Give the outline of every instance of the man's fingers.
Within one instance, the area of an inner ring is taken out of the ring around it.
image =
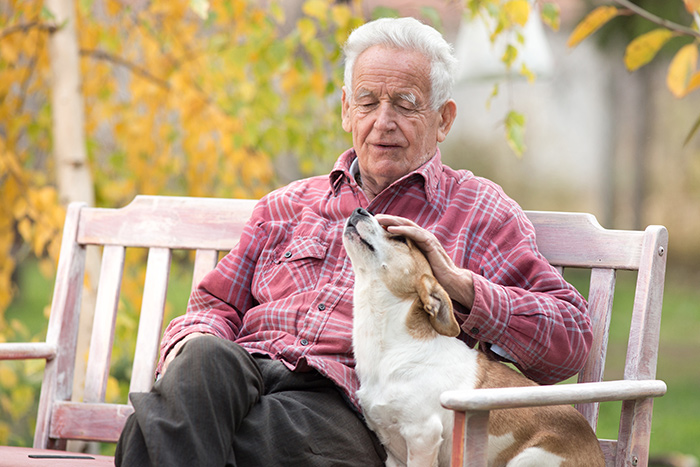
[[[378,214],[374,216],[381,225],[386,227],[391,226],[409,226],[418,227],[418,225],[409,219],[401,217],[391,215],[383,214]]]

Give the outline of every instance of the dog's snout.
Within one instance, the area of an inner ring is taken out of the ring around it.
[[[367,217],[371,217],[372,215],[373,214],[363,208],[357,208],[354,212],[355,215],[363,216]]]

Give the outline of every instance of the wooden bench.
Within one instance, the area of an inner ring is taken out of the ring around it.
[[[151,388],[163,323],[171,260],[174,250],[196,250],[192,286],[217,264],[219,254],[234,247],[256,201],[249,200],[148,196],[137,196],[132,203],[121,209],[90,208],[78,202],[68,206],[46,341],[42,343],[0,343],[0,359],[46,359],[33,448],[63,450],[67,440],[116,442],[127,417],[133,410],[129,404],[104,403],[109,372],[126,248],[148,248],[147,265],[129,392],[147,391]],[[537,230],[537,240],[541,251],[554,266],[591,269],[589,301],[595,336],[593,351],[578,379],[582,383],[541,388],[533,393],[523,390],[443,394],[443,405],[456,410],[454,465],[483,465],[483,450],[477,441],[488,420],[488,410],[519,405],[575,402],[594,428],[597,423],[599,400],[624,399],[618,441],[600,440],[609,465],[646,465],[650,434],[652,397],[665,393],[665,384],[655,379],[667,242],[666,228],[651,225],[644,231],[604,230],[590,214],[527,212]],[[624,377],[626,381],[602,383],[615,280],[615,270],[639,270]],[[100,246],[103,251],[83,401],[71,401],[82,287],[84,282],[86,246]],[[0,467],[8,456],[27,456],[29,449],[0,447]],[[81,461],[81,465],[110,464],[112,459],[99,457],[93,461]],[[26,465],[42,465],[27,457]],[[460,437],[468,432],[469,445]]]

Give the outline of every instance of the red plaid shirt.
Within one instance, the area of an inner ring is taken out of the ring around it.
[[[375,212],[408,217],[434,233],[457,265],[474,272],[475,300],[471,311],[455,303],[455,311],[463,330],[461,338],[471,346],[481,341],[485,350],[493,343],[505,352],[527,376],[542,383],[553,383],[575,374],[585,363],[592,337],[584,298],[538,253],[533,228],[520,207],[495,184],[464,170],[456,171],[442,164],[439,151],[433,159],[399,180],[370,202],[349,172],[356,153],[350,149],[339,158],[329,176],[320,176],[294,182],[267,195],[258,203],[238,245],[201,282],[190,298],[187,313],[171,321],[161,342],[161,361],[175,343],[191,332],[206,332],[237,342],[252,353],[265,354],[282,361],[291,369],[302,371],[312,367],[335,382],[357,407],[355,393],[358,388],[351,343],[353,273],[341,239],[345,221],[357,206]]]

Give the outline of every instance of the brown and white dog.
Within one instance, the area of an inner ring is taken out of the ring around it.
[[[360,386],[358,397],[369,427],[376,433],[388,452],[387,466],[448,466],[450,461],[453,414],[439,404],[439,396],[445,390],[526,386],[536,384],[503,364],[492,360],[455,338],[461,330],[454,316],[450,298],[434,277],[429,264],[421,251],[408,239],[390,234],[365,210],[358,208],[347,221],[342,239],[355,273],[353,343]],[[571,406],[500,410],[494,411],[490,415],[488,454],[489,466],[604,466],[604,459],[596,436],[584,418]]]

